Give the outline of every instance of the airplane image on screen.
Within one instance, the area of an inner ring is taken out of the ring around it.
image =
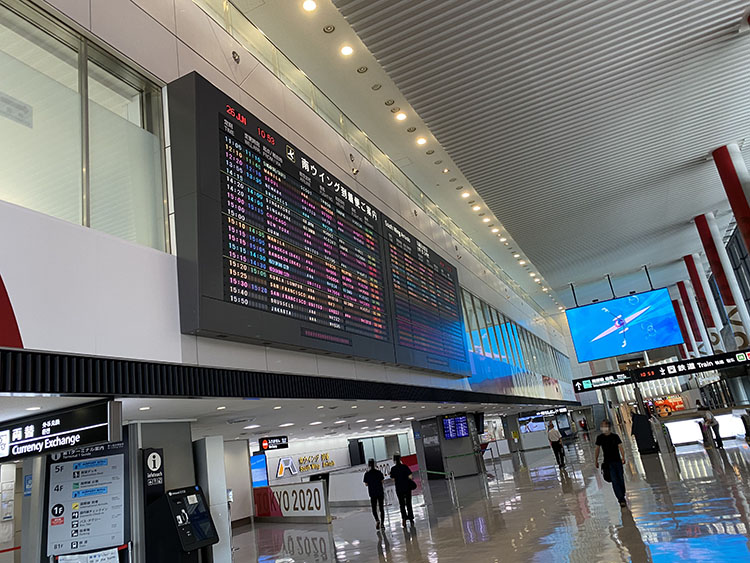
[[[623,336],[622,348],[627,347],[627,338],[625,334],[629,329],[628,324],[643,314],[652,307],[648,306],[624,318],[622,314],[616,315],[604,306],[601,310],[613,316],[613,326],[609,328],[591,340],[592,343],[611,334],[617,331]]]

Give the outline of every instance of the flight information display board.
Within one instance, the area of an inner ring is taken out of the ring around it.
[[[464,375],[468,372],[456,269],[277,132],[194,73],[169,85],[181,318],[183,332],[274,345],[325,351]]]

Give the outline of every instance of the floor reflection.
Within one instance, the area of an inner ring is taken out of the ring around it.
[[[432,504],[428,507],[421,496],[414,499],[416,526],[403,529],[396,505],[388,505],[384,530],[376,531],[369,508],[335,509],[333,525],[302,525],[260,524],[237,529],[234,536],[234,562],[256,561],[285,563],[342,561],[413,562],[463,561],[467,563],[521,561],[625,562],[706,561],[749,561],[750,499],[750,449],[745,442],[727,440],[725,450],[705,450],[700,446],[682,446],[673,454],[633,455],[631,444],[627,443],[628,461],[625,471],[630,508],[620,509],[610,487],[593,467],[592,443],[583,441],[567,447],[567,467],[557,468],[551,451],[542,450],[504,459],[490,468],[489,496],[478,478],[457,479],[460,508],[454,509],[444,482],[431,482]]]

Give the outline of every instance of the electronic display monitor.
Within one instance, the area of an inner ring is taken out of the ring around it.
[[[444,434],[446,440],[468,437],[469,433],[468,420],[466,416],[458,416],[454,417],[447,417],[443,419]]]
[[[267,467],[267,460],[265,454],[255,454],[251,456],[251,474],[253,487],[265,487],[269,486]]]
[[[466,349],[457,269],[397,220],[386,215],[353,187],[270,125],[264,122],[194,72],[169,84],[171,147],[174,190],[181,328],[184,333],[216,337],[280,347],[322,351],[462,375],[471,374]]]
[[[542,431],[546,429],[545,421],[543,416],[530,416],[528,417],[519,417],[518,421],[519,425],[519,428],[522,433],[526,433]]]
[[[579,363],[634,353],[684,343],[669,291],[665,288],[566,310],[566,314]]]

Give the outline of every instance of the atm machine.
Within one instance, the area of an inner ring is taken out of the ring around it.
[[[147,507],[150,530],[150,541],[146,541],[147,562],[198,563],[201,549],[219,542],[219,536],[212,519],[207,502],[200,487],[195,486],[186,488],[171,490],[167,492]]]

